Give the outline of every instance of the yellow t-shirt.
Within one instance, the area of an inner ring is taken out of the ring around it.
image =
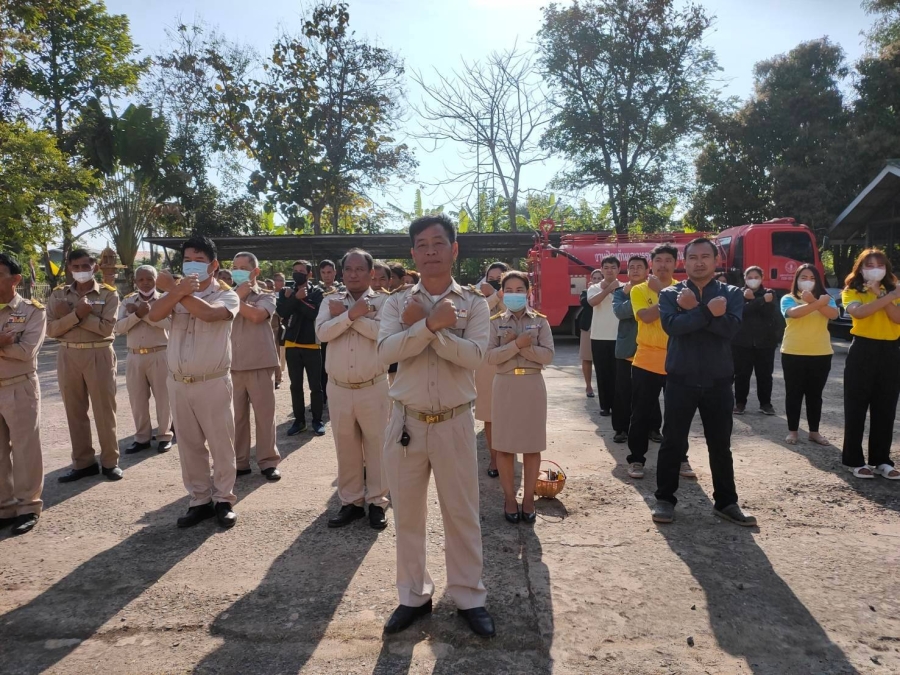
[[[781,346],[781,353],[790,355],[807,356],[824,356],[833,354],[833,348],[831,344],[831,338],[828,328],[829,319],[817,310],[802,317],[794,318],[787,316],[787,310],[807,304],[789,294],[783,296],[780,305],[782,314],[787,322]],[[836,304],[832,298],[829,302],[830,307],[838,308]]]
[[[632,288],[630,294],[631,303],[638,329],[637,340],[637,348],[632,364],[636,367],[659,374],[666,375],[665,364],[667,352],[668,334],[663,330],[660,318],[648,324],[644,322],[638,317],[638,311],[652,307],[658,304],[658,294],[649,287],[648,283],[644,282]],[[677,281],[673,280],[671,285],[675,285]]]
[[[893,322],[884,310],[880,310],[867,317],[860,319],[852,317],[852,325],[851,334],[865,338],[890,341],[900,339],[900,324]],[[852,303],[866,304],[877,300],[878,296],[868,289],[862,293],[850,288],[845,288],[842,293],[842,302],[845,309]],[[894,305],[900,305],[900,300],[895,300]]]

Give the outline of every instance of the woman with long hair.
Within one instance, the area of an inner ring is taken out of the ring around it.
[[[506,310],[492,317],[487,360],[498,369],[493,384],[492,420],[500,481],[505,496],[504,513],[507,521],[514,524],[522,520],[527,523],[535,522],[534,494],[540,468],[541,454],[546,448],[547,394],[542,372],[544,367],[553,362],[554,345],[549,323],[545,316],[528,307],[529,280],[526,274],[512,270],[503,276],[502,289]],[[520,515],[514,483],[514,461],[517,453],[523,454],[523,496]]]
[[[781,351],[781,360],[786,392],[785,405],[788,427],[787,444],[797,444],[802,406],[805,398],[809,440],[820,445],[829,445],[828,441],[819,433],[822,405],[822,394],[830,372],[833,353],[828,325],[829,320],[836,318],[839,312],[836,303],[827,293],[818,270],[813,265],[804,264],[796,271],[790,292],[781,299],[781,310],[786,322]]]
[[[500,475],[497,468],[497,454],[492,443],[492,390],[496,368],[485,359],[475,371],[476,398],[474,415],[476,420],[482,421],[484,425],[486,443],[490,453],[490,460],[487,472],[489,477],[496,478]],[[487,301],[492,316],[497,313],[503,312],[506,308],[502,301],[503,294],[501,290],[500,282],[502,275],[509,270],[509,265],[503,262],[495,261],[488,266],[481,284],[480,289]]]
[[[887,256],[880,249],[870,248],[863,251],[856,259],[853,270],[846,279],[841,300],[854,325],[851,330],[853,338],[845,364],[844,388],[845,429],[841,462],[858,478],[871,479],[877,474],[891,480],[900,480],[900,470],[895,469],[890,454],[897,403],[900,395],[900,286]],[[870,419],[867,464],[864,458],[862,444],[867,412]]]

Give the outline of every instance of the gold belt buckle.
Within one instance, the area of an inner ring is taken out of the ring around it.
[[[429,424],[433,424],[441,422],[442,414],[427,414],[423,416],[425,417],[424,421]]]
[[[349,383],[349,387],[351,390],[355,390],[363,388],[363,383]]]
[[[138,354],[143,355],[150,353],[150,350],[146,348],[140,348],[139,347]]]
[[[515,375],[522,375],[526,374],[526,369],[524,368],[515,368],[513,372],[514,372]]]
[[[190,384],[195,382],[195,378],[192,376],[186,376],[182,378],[182,382]]]

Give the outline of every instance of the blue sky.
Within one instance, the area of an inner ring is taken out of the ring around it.
[[[495,50],[532,45],[541,21],[541,7],[550,4],[545,0],[356,0],[350,2],[350,25],[355,32],[401,54],[408,70],[447,71],[459,65],[461,58],[478,59]],[[752,90],[752,67],[756,62],[788,51],[802,41],[828,36],[843,47],[851,62],[862,54],[860,31],[872,22],[855,0],[707,0],[702,3],[717,19],[708,41],[722,68],[723,87],[729,95],[748,96]],[[185,22],[199,17],[228,37],[253,46],[260,54],[267,54],[273,38],[282,29],[292,32],[300,29],[302,8],[312,3],[286,0],[263,0],[255,2],[225,0],[106,0],[109,11],[129,15],[133,37],[144,53],[155,54],[165,43],[165,28],[174,26],[179,15]],[[428,153],[412,140],[420,166],[417,179],[429,183],[439,182],[446,174],[445,166],[452,168],[460,166],[456,150],[450,146]],[[550,161],[543,167],[533,167],[523,175],[523,187],[541,190],[563,165],[558,161]],[[378,199],[410,209],[416,185],[398,186],[391,195]],[[409,94],[411,101],[418,101],[420,93],[410,81]],[[445,197],[439,191],[425,203],[444,203]]]

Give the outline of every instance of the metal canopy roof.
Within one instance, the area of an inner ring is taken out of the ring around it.
[[[880,173],[837,218],[829,229],[829,235],[835,243],[846,242],[863,237],[866,228],[871,225],[900,223],[900,207],[892,214],[890,208],[893,203],[900,204],[900,165],[894,160],[886,166]]]
[[[348,250],[355,247],[363,248],[378,259],[404,259],[410,257],[410,241],[407,234],[385,234],[365,235],[305,235],[214,237],[220,258],[228,260],[241,251],[253,252],[260,260],[287,260],[306,259],[312,261],[327,259],[336,260]],[[534,242],[534,232],[470,233],[458,235],[460,258],[491,258],[502,260],[525,257]],[[147,243],[178,250],[187,237],[150,237],[143,240]],[[559,234],[551,235],[551,240],[555,245],[559,245]]]

